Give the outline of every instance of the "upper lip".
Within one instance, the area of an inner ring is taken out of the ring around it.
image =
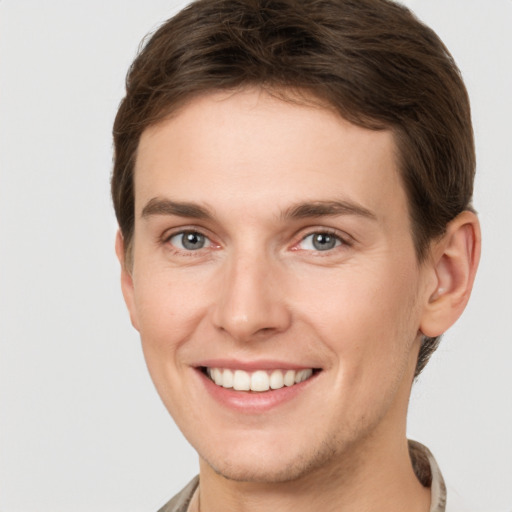
[[[203,360],[193,365],[197,367],[219,368],[237,370],[243,370],[249,372],[260,370],[274,370],[278,369],[285,370],[298,370],[311,368],[314,369],[320,369],[318,365],[314,365],[301,363],[294,363],[289,361],[273,360],[266,359],[249,361],[226,359],[213,359]]]

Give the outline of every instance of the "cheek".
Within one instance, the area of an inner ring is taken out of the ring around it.
[[[187,278],[183,279],[166,269],[159,272],[154,270],[134,276],[135,301],[138,314],[140,336],[146,364],[156,389],[166,407],[173,417],[187,416],[182,410],[189,401],[189,393],[184,378],[188,369],[185,355],[193,334],[197,332],[198,326],[204,316],[205,307],[204,302],[205,294],[198,293],[197,284]]]
[[[300,309],[303,313],[305,321],[317,331],[319,335],[335,356],[338,364],[346,366],[346,371],[354,373],[361,372],[370,373],[378,369],[382,372],[391,365],[396,366],[396,359],[405,357],[412,342],[415,338],[419,322],[416,305],[416,290],[417,276],[414,268],[404,269],[380,267],[381,269],[358,268],[354,267],[333,271],[322,288],[318,286],[318,280],[313,280],[309,283],[303,282],[299,293],[303,298]]]
[[[150,351],[163,355],[175,350],[186,341],[204,315],[206,307],[204,290],[198,290],[198,284],[196,280],[166,271],[158,272],[154,270],[140,276],[135,275],[134,283],[136,308],[138,313],[139,328],[145,352]]]

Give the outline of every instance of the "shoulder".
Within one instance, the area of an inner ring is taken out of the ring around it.
[[[188,507],[191,499],[194,493],[198,486],[199,481],[199,477],[197,476],[192,480],[177,494],[167,503],[157,511],[160,512],[187,512]]]

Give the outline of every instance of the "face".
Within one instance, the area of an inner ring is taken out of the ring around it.
[[[134,326],[140,333],[148,369],[164,403],[205,464],[232,480],[283,481],[355,460],[370,443],[392,443],[405,434],[405,415],[419,343],[418,332],[429,281],[429,270],[417,262],[412,239],[406,197],[398,174],[393,136],[387,131],[370,131],[351,124],[329,110],[280,100],[254,89],[235,93],[216,93],[195,99],[171,118],[145,131],[141,139],[135,168],[135,223],[132,270],[124,272],[123,289]]]

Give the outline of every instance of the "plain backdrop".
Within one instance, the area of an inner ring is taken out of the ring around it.
[[[116,224],[108,195],[112,156],[111,125],[123,91],[124,76],[142,38],[184,5],[184,1],[68,0],[0,0],[0,512],[153,512],[197,473],[196,457],[164,410],[148,377],[136,332],[130,326],[118,284],[119,270],[113,247]],[[472,300],[458,324],[447,333],[441,347],[414,388],[411,406],[408,435],[428,445],[436,456],[450,487],[483,511],[512,511],[512,331],[512,183],[511,160],[512,138],[512,0],[410,0],[406,3],[443,38],[460,66],[472,100],[478,159],[475,205],[480,213],[484,236],[482,261]]]

